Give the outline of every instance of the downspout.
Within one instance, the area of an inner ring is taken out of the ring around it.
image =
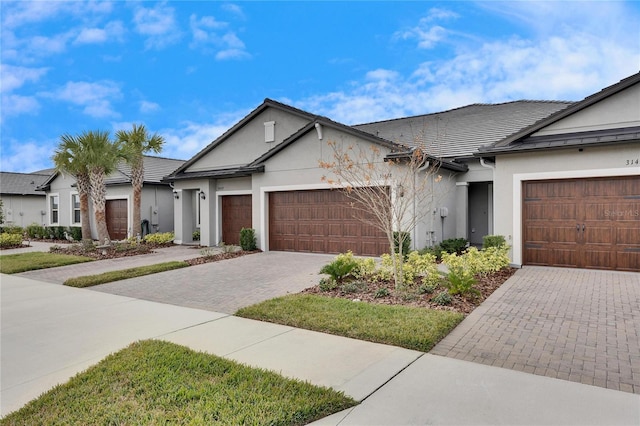
[[[413,222],[414,226],[413,233],[413,239],[414,249],[418,250],[417,243],[417,239],[418,233],[416,220],[417,220],[416,194],[415,195],[416,187],[416,176],[421,172],[427,170],[430,166],[430,161],[426,161],[424,165],[416,170],[416,172],[414,175],[414,182],[413,194],[414,198],[413,203]],[[427,235],[427,246],[430,247],[432,246],[432,236],[431,236],[433,225],[433,215],[430,215],[430,219],[431,223]],[[431,204],[433,201],[433,176],[431,176]]]
[[[495,229],[494,207],[493,203],[494,198],[493,193],[493,186],[495,179],[495,162],[492,166],[492,164],[488,164],[483,157],[480,157],[480,162],[481,166],[482,166],[491,170],[492,170],[492,188],[491,199],[492,203],[488,205],[491,210],[491,228],[488,232],[493,233]]]

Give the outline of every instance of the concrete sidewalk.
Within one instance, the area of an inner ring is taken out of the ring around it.
[[[284,375],[340,390],[360,401],[360,405],[317,422],[324,425],[371,424],[599,424],[640,425],[640,396],[626,393],[416,352],[399,348],[239,318],[219,313],[140,300],[133,298],[49,284],[22,277],[0,275],[1,315],[1,415],[7,414],[51,388],[135,341],[150,338],[162,339],[280,373]]]

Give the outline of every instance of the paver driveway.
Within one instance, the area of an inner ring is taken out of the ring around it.
[[[329,255],[283,252],[264,252],[206,264],[90,287],[93,290],[146,300],[233,314],[239,308],[290,293],[296,293],[317,283],[320,277],[318,273],[322,266],[331,261],[335,256]]]
[[[607,388],[640,394],[640,274],[632,273],[541,267],[523,267],[430,352],[434,354]]]

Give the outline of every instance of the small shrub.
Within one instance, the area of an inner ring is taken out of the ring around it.
[[[431,299],[432,302],[442,306],[445,305],[450,305],[452,301],[452,297],[447,291],[443,291]]]
[[[434,256],[436,260],[437,261],[441,261],[442,255],[442,253],[445,251],[440,247],[441,246],[437,244],[431,247],[426,247],[419,251],[420,255],[426,254],[430,254]]]
[[[215,248],[211,247],[207,247],[200,250],[200,254],[205,257],[211,257],[217,254],[218,252],[219,251]]]
[[[144,237],[144,241],[150,244],[154,244],[159,245],[172,243],[175,237],[173,232],[167,232],[165,233],[158,233],[148,234]]]
[[[81,227],[69,227],[69,235],[76,241],[81,241],[82,239],[82,231]]]
[[[330,263],[324,266],[320,271],[320,273],[329,275],[332,279],[338,283],[340,283],[348,277],[359,265],[352,252],[348,251],[347,253],[340,254]]]
[[[337,288],[337,282],[330,278],[321,278],[319,282],[319,289],[322,291],[326,292],[331,291]]]
[[[246,251],[252,251],[257,249],[257,245],[255,231],[253,228],[242,228],[240,232],[240,245],[242,249]]]
[[[388,289],[384,287],[380,287],[382,288],[377,289],[374,295],[374,298],[381,298],[386,297],[390,295],[390,293]]]
[[[2,228],[2,233],[4,233],[14,235],[23,235],[24,231],[22,227],[17,226],[9,225],[11,226],[6,226]]]
[[[192,233],[192,240],[195,241],[200,241],[201,235],[199,230],[197,230]]]
[[[33,239],[39,239],[44,238],[45,234],[45,228],[37,223],[33,223],[33,224],[27,226],[26,229],[27,236]]]
[[[0,236],[0,247],[9,247],[20,246],[22,243],[22,234],[13,234],[5,232],[3,232]]]
[[[461,238],[453,238],[451,239],[447,239],[442,241],[439,245],[442,250],[447,253],[451,253],[462,254],[468,246],[468,240]]]
[[[418,291],[419,294],[431,294],[435,291],[438,286],[437,285],[429,284],[423,284],[419,286]]]
[[[416,251],[409,252],[405,262],[403,262],[403,281],[405,286],[410,286],[414,285],[417,279],[421,278],[422,282],[435,284],[439,282],[440,278],[434,256],[430,254],[421,254]],[[391,280],[393,277],[393,258],[388,254],[381,255],[382,262],[381,266],[376,273],[376,278],[382,280]],[[398,263],[401,260],[397,258]]]
[[[499,247],[506,246],[507,244],[504,236],[500,235],[487,235],[483,237],[483,249],[487,249],[491,247]]]
[[[348,282],[342,285],[341,288],[342,293],[355,293],[360,292],[366,290],[368,284],[364,281],[357,280],[355,281]]]

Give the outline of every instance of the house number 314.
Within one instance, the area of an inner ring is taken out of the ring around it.
[[[626,165],[629,166],[634,165],[638,165],[640,162],[638,158],[634,159],[627,159],[626,161]]]

